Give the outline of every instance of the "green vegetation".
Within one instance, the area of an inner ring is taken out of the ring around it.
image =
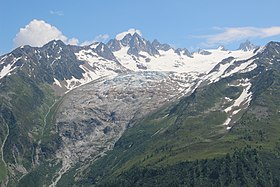
[[[5,163],[2,159],[3,159],[2,156],[2,150],[5,139],[7,136],[8,131],[7,126],[3,120],[4,119],[0,118],[0,124],[4,124],[0,126],[1,130],[1,136],[0,134],[1,139],[0,150],[1,148],[0,159],[0,181],[1,181],[5,180],[7,173],[7,171]]]
[[[141,167],[135,166],[119,175],[115,178],[111,178],[97,185],[98,186],[154,186],[230,186],[261,186],[265,187],[270,186],[280,186],[280,176],[278,175],[280,164],[280,159],[276,158],[272,155],[266,154],[259,152],[254,149],[247,148],[243,150],[234,152],[231,156],[228,154],[221,158],[197,160],[190,162],[181,162],[177,164],[160,167]]]
[[[7,175],[7,170],[5,165],[1,159],[0,164],[0,181],[6,180],[5,179]]]
[[[34,187],[43,186],[50,183],[53,177],[53,174],[57,172],[60,169],[61,165],[60,163],[58,164],[54,162],[51,162],[45,161],[43,162],[31,172],[27,175],[21,179],[17,185],[19,187]]]
[[[5,124],[7,124],[9,128],[9,135],[5,143],[4,150],[4,159],[6,163],[13,164],[24,167],[28,171],[33,170],[34,164],[34,160],[33,156],[38,142],[44,134],[45,123],[44,118],[48,111],[50,106],[54,103],[55,99],[54,93],[48,84],[39,84],[23,74],[19,72],[18,74],[14,74],[4,78],[4,83],[1,84],[0,95],[1,124],[1,138],[7,136],[7,130]],[[16,185],[17,181],[22,174],[20,172],[11,177],[10,175],[9,185],[14,186]],[[4,179],[7,174],[4,164],[1,162],[0,182]],[[49,138],[47,142],[41,144],[54,144],[52,138]],[[47,120],[45,124],[49,124]],[[1,143],[3,143],[3,139],[1,139]],[[52,153],[44,153],[50,155]]]

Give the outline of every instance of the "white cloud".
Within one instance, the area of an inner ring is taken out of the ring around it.
[[[276,26],[272,27],[261,28],[253,27],[241,27],[221,28],[217,28],[215,29],[223,32],[211,35],[197,36],[195,37],[200,38],[205,38],[206,40],[207,41],[203,44],[206,46],[213,46],[219,44],[228,44],[234,42],[243,40],[251,38],[265,38],[280,35],[280,28],[279,26]]]
[[[139,34],[141,37],[142,35],[141,31],[133,28],[132,28],[127,31],[117,34],[115,38],[118,40],[122,40],[125,36],[126,35],[130,33],[132,35],[135,33]]]
[[[69,39],[67,43],[71,45],[78,45],[79,42],[77,38],[72,38],[70,39]]]
[[[35,47],[40,47],[52,40],[61,40],[65,43],[75,45],[79,44],[78,43],[78,39],[75,38],[69,39],[58,29],[56,27],[49,24],[42,20],[38,20],[34,19],[27,25],[23,28],[20,29],[20,30],[16,35],[13,41],[14,41],[15,48],[16,47],[24,45],[29,45]]]
[[[50,14],[53,15],[60,16],[64,16],[64,13],[61,11],[56,11],[50,10]]]
[[[103,42],[107,40],[110,36],[107,34],[101,34],[97,36],[92,40],[88,41],[83,41],[85,42],[81,43],[81,46],[84,46],[89,45],[95,42]]]

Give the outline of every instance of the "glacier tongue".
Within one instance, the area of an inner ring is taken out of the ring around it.
[[[178,90],[185,91],[172,74],[161,72],[149,72],[138,72],[110,77],[103,77],[88,84],[75,89],[66,94],[57,114],[57,121],[56,123],[59,135],[63,138],[63,146],[57,153],[57,159],[62,162],[62,167],[60,171],[53,181],[56,183],[62,175],[78,162],[89,163],[95,159],[98,155],[102,155],[113,147],[114,143],[118,140],[128,126],[133,125],[133,122],[161,106],[169,101],[176,99],[180,96]]]
[[[60,175],[55,178],[59,180],[62,174],[66,172],[79,161],[87,163],[112,148],[114,144],[120,137],[125,130],[133,121],[158,108],[167,102],[178,98],[186,94],[193,92],[203,81],[208,80],[216,81],[222,77],[227,76],[224,73],[226,69],[232,65],[235,61],[247,59],[255,54],[251,51],[240,51],[208,50],[209,54],[205,55],[198,53],[194,53],[191,57],[177,53],[172,49],[165,51],[159,49],[160,55],[152,56],[145,52],[140,52],[138,57],[128,54],[128,47],[123,47],[119,50],[114,52],[117,61],[108,60],[100,56],[91,49],[81,50],[75,54],[77,59],[86,62],[79,67],[84,70],[83,79],[79,79],[73,78],[69,80],[65,80],[67,89],[72,91],[65,95],[64,100],[59,109],[57,116],[57,126],[58,132],[62,138],[64,147],[57,152],[57,158],[62,161],[62,167],[60,171]],[[224,59],[231,57],[233,60],[222,66],[215,72],[210,72],[214,67]],[[250,65],[253,61],[249,61],[240,68],[236,68],[231,72],[227,74],[230,75]]]

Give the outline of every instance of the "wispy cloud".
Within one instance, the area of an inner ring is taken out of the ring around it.
[[[110,36],[107,34],[101,34],[97,36],[92,40],[84,41],[85,42],[81,43],[81,46],[89,45],[95,42],[103,42],[107,40]]]
[[[95,37],[96,42],[97,41],[103,41],[108,39],[109,37],[109,35],[107,34],[101,34]]]
[[[35,47],[39,47],[42,46],[48,42],[52,40],[61,40],[66,43],[68,44],[77,45],[78,43],[78,39],[74,38],[69,39],[58,29],[56,27],[49,24],[42,20],[38,20],[34,19],[27,25],[23,28],[20,28],[19,32],[16,35],[13,41],[14,41],[15,48],[16,47],[23,45],[30,45]]]
[[[255,38],[265,38],[280,35],[280,26],[275,26],[271,27],[260,28],[254,27],[233,27],[223,28],[215,27],[215,30],[219,31],[219,33],[210,35],[194,36],[196,38],[201,38],[206,40],[203,44],[204,46],[211,47],[217,45],[223,44],[223,45],[232,43],[238,41]]]
[[[50,13],[52,15],[60,16],[64,16],[64,13],[61,11],[56,11],[50,10],[49,14]]]

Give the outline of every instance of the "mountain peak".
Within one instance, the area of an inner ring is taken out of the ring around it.
[[[59,40],[53,40],[44,45],[45,46],[65,46],[66,45],[63,41]]]
[[[136,32],[134,33],[133,33],[132,37],[142,38],[141,34],[140,34]]]
[[[275,47],[275,46],[279,47],[280,46],[280,42],[271,41],[264,46],[266,47]]]
[[[144,45],[145,45],[145,41],[144,40],[139,34],[135,33],[132,35],[132,37],[130,41],[131,44],[137,43],[135,44],[139,43],[140,45],[140,43]]]
[[[136,35],[142,36],[141,31],[136,29],[132,29],[134,28],[130,29],[127,31],[117,34],[115,38],[117,40],[123,40],[126,36],[130,37],[128,36],[132,37],[136,32],[138,34]]]
[[[184,49],[179,48],[175,50],[175,53],[181,56],[181,55],[185,55],[191,58],[193,58],[192,54],[187,50],[189,49],[183,48]]]
[[[98,44],[97,42],[95,49],[94,49],[98,55],[99,55],[106,59],[115,61],[116,59],[115,57],[107,45],[101,42],[99,42]]]
[[[119,50],[123,47],[127,47],[129,48],[127,52],[128,54],[138,56],[141,51],[146,52],[150,55],[152,56],[156,55],[160,55],[159,54],[158,50],[153,46],[150,41],[144,39],[140,31],[135,29],[129,29],[128,31],[124,32],[121,33],[116,36],[115,39],[110,40],[107,44],[108,48],[114,52]]]
[[[248,40],[244,41],[246,42],[241,43],[238,49],[238,50],[249,51],[253,50],[258,46],[256,46],[253,44]]]
[[[102,42],[95,42],[89,45],[89,47],[93,49],[97,49],[95,48]]]
[[[132,37],[129,42],[129,47],[128,54],[135,55],[135,56],[139,56],[139,54],[141,51],[146,52],[150,55],[152,56],[157,55],[159,55],[159,53],[157,49],[147,40],[146,40],[139,35],[139,33],[134,33]],[[122,42],[123,44],[123,39]]]
[[[280,56],[280,42],[274,42],[272,41],[268,43],[262,48],[262,51],[261,51],[263,55],[267,58],[279,58]]]
[[[43,46],[42,45],[42,49],[47,49],[45,50],[49,49],[56,50],[60,48],[64,48],[66,45],[63,41],[59,40],[53,40],[49,42]]]

